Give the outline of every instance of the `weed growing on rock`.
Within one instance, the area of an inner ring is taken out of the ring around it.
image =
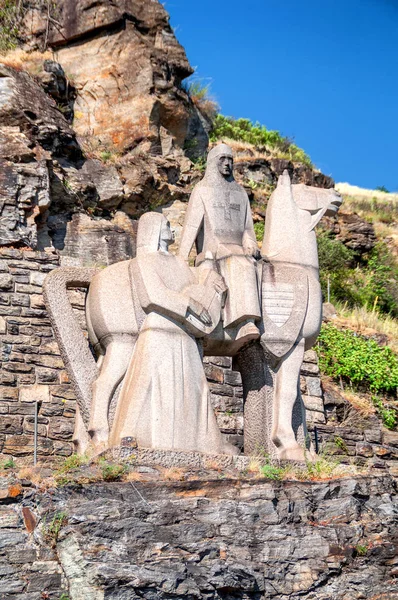
[[[67,473],[74,469],[78,468],[84,465],[88,464],[89,460],[88,456],[84,454],[83,455],[73,454],[63,460],[65,461],[58,467],[58,472]]]
[[[14,460],[11,456],[11,458],[5,459],[6,460],[0,462],[0,470],[4,470],[11,469],[15,468],[16,465]]]
[[[103,463],[101,460],[100,467],[103,480],[108,482],[113,481],[117,481],[126,473],[127,469],[127,465],[115,464],[109,463],[105,461]]]
[[[335,436],[334,441],[334,443],[338,449],[339,448],[344,453],[346,454],[348,450],[347,446],[345,442],[341,437],[337,436]]]
[[[262,242],[264,237],[265,222],[263,221],[261,222],[256,222],[254,225],[254,229],[256,237],[256,239],[258,242]]]
[[[188,95],[193,103],[204,116],[211,121],[214,119],[219,109],[217,102],[210,96],[210,84],[204,84],[202,80],[196,78],[183,83],[182,86],[185,91]]]
[[[276,466],[270,463],[267,463],[260,468],[260,471],[263,477],[273,480],[282,480],[285,473],[285,469],[281,467]]]
[[[43,535],[45,540],[53,547],[55,547],[61,530],[63,526],[67,524],[67,513],[63,512],[56,512],[53,517],[51,521],[47,524],[45,519],[43,525]]]
[[[364,556],[367,554],[368,550],[369,549],[367,545],[358,544],[355,548],[355,551],[358,556]]]

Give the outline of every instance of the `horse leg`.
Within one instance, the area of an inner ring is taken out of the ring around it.
[[[99,376],[93,385],[93,394],[88,431],[97,450],[103,449],[107,446],[109,434],[109,430],[108,413],[111,400],[118,386],[125,374],[134,348],[134,344],[135,340],[129,338],[123,341],[116,339],[111,341],[107,347],[105,356],[103,360]]]
[[[299,342],[290,352],[287,356],[283,358],[276,375],[273,412],[273,422],[271,438],[277,449],[278,458],[283,459],[300,461],[304,461],[306,458],[304,449],[297,442],[293,429],[292,422],[293,408],[297,398],[300,369],[303,361],[304,351],[304,339],[302,338]]]
[[[80,455],[85,453],[88,449],[90,445],[90,438],[88,434],[87,429],[84,423],[78,404],[76,402],[75,423],[74,430],[72,440],[74,447],[74,452]]]

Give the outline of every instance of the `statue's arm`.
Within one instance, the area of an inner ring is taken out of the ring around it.
[[[188,261],[191,250],[195,242],[204,219],[204,208],[199,189],[194,189],[191,195],[186,213],[179,251],[179,255],[183,260]]]
[[[242,243],[245,254],[251,255],[257,257],[259,254],[259,250],[255,234],[252,216],[249,200],[247,199],[246,217],[245,224],[245,229],[243,235]]]
[[[152,312],[156,312],[176,320],[181,323],[185,322],[188,312],[190,298],[183,294],[170,289],[164,282],[157,269],[154,261],[142,256],[141,261],[139,258],[132,261],[132,275],[136,284],[137,293],[142,309],[147,313]]]

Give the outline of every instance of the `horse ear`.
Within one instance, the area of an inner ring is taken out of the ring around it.
[[[289,174],[286,168],[280,176],[279,175],[278,182],[278,187],[279,185],[284,186],[290,186],[291,184],[291,182]]]

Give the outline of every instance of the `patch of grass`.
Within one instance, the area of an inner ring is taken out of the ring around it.
[[[359,544],[355,547],[355,551],[358,556],[365,556],[367,553],[369,548],[368,545],[364,544]]]
[[[243,118],[235,119],[218,113],[213,122],[213,126],[210,138],[212,142],[228,139],[249,143],[256,148],[277,148],[279,152],[279,156],[295,162],[299,162],[311,167],[313,167],[310,157],[300,148],[295,145],[288,138],[283,136],[277,131],[268,129],[259,123],[254,123],[247,119]]]
[[[265,464],[259,457],[252,461],[248,472],[258,472],[260,476],[274,481],[287,480],[297,480],[301,481],[312,480],[325,480],[354,474],[357,472],[356,468],[350,465],[342,465],[338,460],[333,460],[327,456],[325,451],[319,455],[312,461],[309,460],[301,465],[295,464],[290,464],[282,467],[278,462],[274,462],[267,458]]]
[[[355,471],[355,468],[344,465],[337,461],[329,458],[323,454],[318,455],[314,461],[307,461],[304,467],[297,467],[294,472],[296,478],[300,480],[325,480],[348,475]]]
[[[1,56],[1,63],[20,71],[26,71],[32,75],[36,75],[43,70],[43,64],[45,60],[52,60],[53,56],[51,52],[47,51],[43,53],[38,51],[34,51],[28,52],[17,48],[12,50]]]
[[[15,468],[16,464],[13,458],[11,457],[0,462],[0,470],[6,470]]]
[[[338,326],[347,327],[356,332],[366,336],[371,336],[377,334],[388,337],[388,344],[393,351],[398,354],[398,321],[389,315],[384,315],[375,310],[370,310],[366,307],[349,307],[347,303],[336,302],[335,307],[337,312],[337,316],[334,321]]]
[[[68,457],[66,457],[62,463],[58,468],[58,473],[67,473],[84,465],[88,464],[90,458],[86,455],[73,454]]]
[[[318,233],[318,248],[321,286],[324,297],[326,297],[327,281],[330,280],[331,302],[344,302],[351,307],[357,306],[366,307],[368,311],[375,310],[381,313],[389,314],[393,317],[398,317],[398,262],[385,242],[379,241],[371,251],[359,258],[340,241],[332,238],[329,233],[322,232]]]
[[[57,486],[64,486],[74,482],[74,478],[70,474],[71,472],[76,470],[83,466],[88,464],[90,459],[87,455],[72,454],[71,456],[65,458],[63,462],[59,465],[57,470],[55,472],[54,476]]]
[[[282,480],[285,473],[285,469],[281,467],[276,466],[270,463],[267,463],[259,468],[262,476],[265,478],[273,480]]]
[[[398,211],[397,206],[398,198],[398,194],[383,194],[374,192],[374,196],[356,196],[344,195],[344,209],[349,212],[355,212],[360,216],[373,223],[374,222],[381,221],[387,223],[392,223],[398,221]]]
[[[353,387],[360,385],[376,394],[383,392],[395,394],[398,384],[398,357],[389,347],[380,347],[375,340],[366,338],[347,330],[341,330],[330,324],[324,324],[322,327],[317,348],[320,359],[320,368],[325,374],[337,379],[341,377]]]
[[[126,473],[127,469],[127,465],[119,464],[109,463],[105,461],[101,461],[100,466],[101,473],[103,480],[109,482],[114,481],[118,481]]]
[[[265,223],[264,221],[256,222],[254,225],[254,229],[256,237],[256,239],[258,242],[262,242],[264,237]]]

